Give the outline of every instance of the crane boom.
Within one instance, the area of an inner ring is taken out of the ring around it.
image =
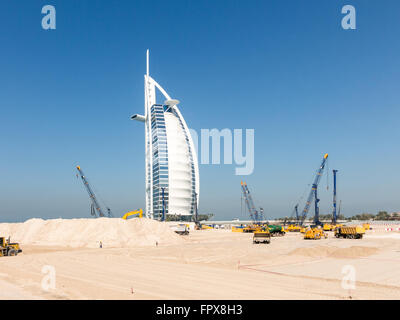
[[[300,225],[302,225],[303,224],[308,212],[313,199],[314,197],[315,199],[315,216],[314,221],[316,224],[320,224],[319,219],[319,211],[318,204],[319,200],[317,194],[317,188],[321,178],[328,156],[328,154],[325,154],[323,158],[322,162],[318,170],[312,186],[311,190],[307,199],[306,204],[302,212],[300,221]]]
[[[250,215],[251,219],[255,222],[259,222],[258,219],[259,221],[258,213],[255,207],[254,203],[247,186],[246,182],[241,181],[241,185],[243,194],[245,199],[246,205]]]
[[[77,169],[84,185],[88,193],[92,203],[92,215],[96,216],[96,211],[98,215],[100,217],[105,217],[105,215],[99,204],[95,195],[86,178],[80,166],[76,166]],[[111,211],[108,207],[107,209],[109,218],[110,217],[112,216]]]

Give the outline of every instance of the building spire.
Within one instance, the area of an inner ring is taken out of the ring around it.
[[[149,76],[149,49],[147,49],[146,54],[146,75]]]

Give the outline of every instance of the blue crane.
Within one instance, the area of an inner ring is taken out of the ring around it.
[[[105,217],[105,215],[98,202],[96,197],[85,176],[80,166],[76,167],[84,185],[88,193],[91,200],[91,215],[95,217],[96,217],[96,211],[98,215],[100,217]],[[110,208],[107,207],[107,211],[108,217],[112,217],[113,216]]]
[[[300,221],[300,225],[302,225],[303,224],[308,212],[313,199],[314,197],[315,205],[315,210],[314,223],[317,225],[321,225],[321,222],[319,220],[319,211],[318,202],[320,201],[318,198],[317,191],[318,185],[320,181],[328,156],[328,154],[325,154],[323,158],[322,162],[318,170],[315,178],[309,195],[307,199],[306,204],[302,212]]]
[[[255,207],[254,203],[249,190],[248,189],[246,182],[241,181],[241,186],[244,197],[246,204],[248,210],[251,218],[254,223],[258,223],[260,220],[259,214]]]
[[[333,215],[332,224],[334,224],[335,225],[337,221],[336,201],[336,175],[338,171],[339,170],[333,170],[333,182],[334,186],[333,193]]]
[[[296,204],[294,208],[294,212],[293,212],[292,216],[295,215],[296,219],[296,223],[300,222],[299,221],[298,206],[298,204]]]

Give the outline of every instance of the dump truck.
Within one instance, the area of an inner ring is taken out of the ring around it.
[[[10,242],[10,238],[6,239],[5,237],[0,237],[0,257],[3,256],[16,256],[17,254],[22,252],[22,250],[20,247],[19,243],[12,243]]]
[[[253,244],[264,243],[265,243],[269,244],[271,240],[271,234],[269,230],[267,228],[263,230],[258,230],[253,233]]]
[[[362,226],[343,226],[335,229],[335,237],[338,238],[357,239],[362,239],[362,238],[365,233],[365,228]]]

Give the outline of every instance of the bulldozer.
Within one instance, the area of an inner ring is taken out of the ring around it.
[[[6,239],[5,237],[0,237],[0,257],[5,256],[15,256],[22,251],[20,247],[19,243],[12,243],[10,242],[10,238]]]
[[[327,239],[328,236],[327,235],[321,228],[308,228],[304,234],[304,239],[309,239],[318,240],[323,238]]]

